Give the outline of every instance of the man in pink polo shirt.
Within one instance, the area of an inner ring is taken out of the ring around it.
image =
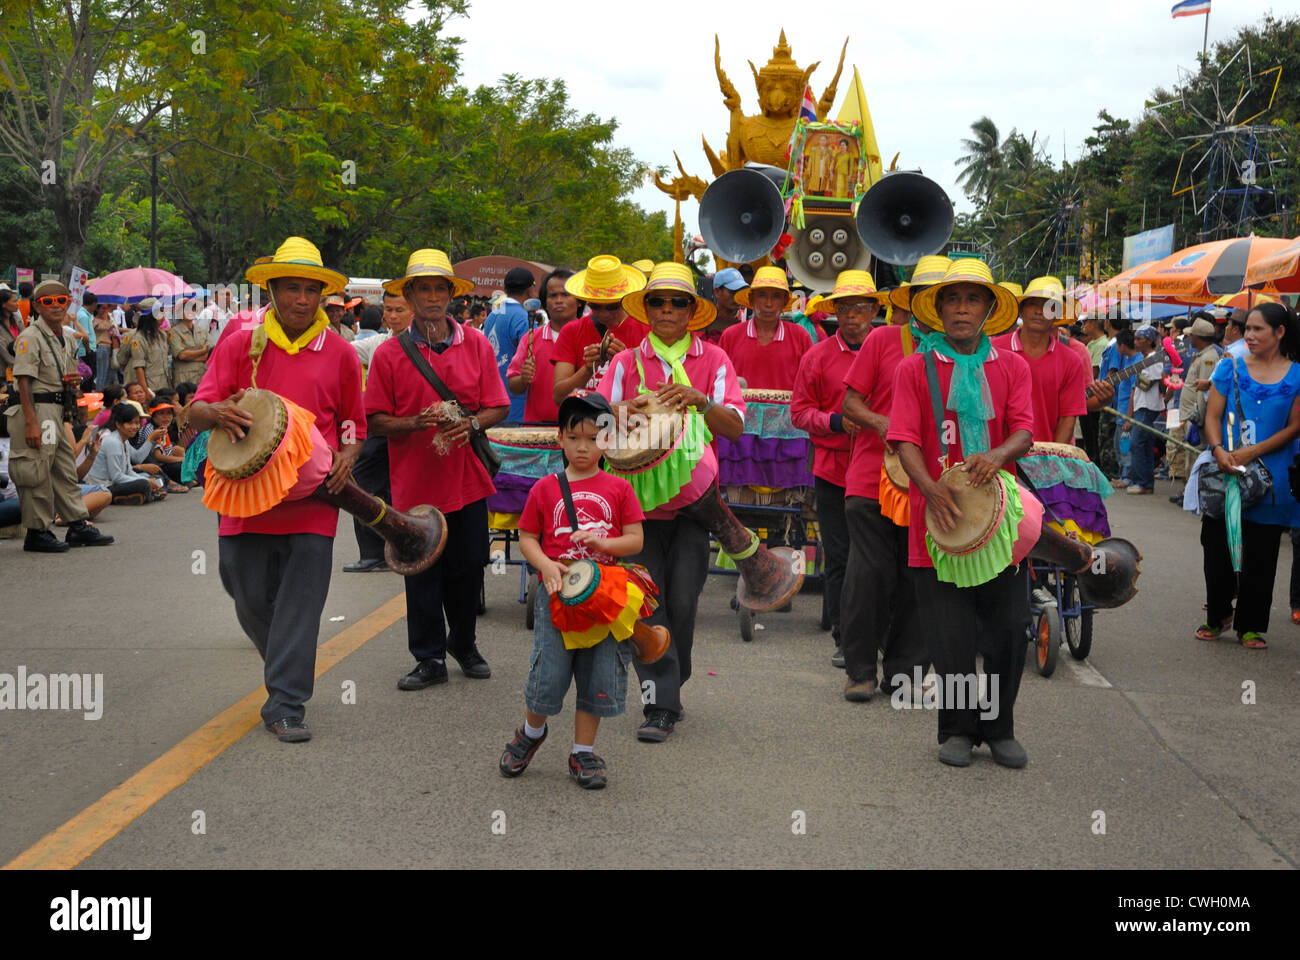
[[[708,326],[716,316],[713,304],[696,294],[691,271],[682,264],[662,263],[655,267],[644,290],[625,297],[624,306],[647,332],[639,346],[616,355],[597,389],[613,406],[616,415],[626,417],[620,408],[643,406],[650,393],[671,408],[696,410],[710,432],[736,441],[743,433],[745,406],[734,370],[722,350],[690,334]],[[654,664],[634,663],[645,694],[645,720],[636,732],[639,741],[664,742],[682,717],[681,688],[690,676],[696,612],[709,565],[709,532],[681,510],[705,493],[717,478],[717,461],[710,444],[704,442],[703,455],[679,493],[664,503],[640,503],[645,514],[643,550],[629,559],[646,567],[660,591],[659,606],[650,622],[668,627],[672,639],[668,652]]]
[[[555,374],[554,355],[558,338],[567,327],[576,320],[579,302],[565,287],[566,280],[574,273],[560,267],[544,277],[540,287],[547,320],[522,340],[507,370],[507,386],[511,393],[527,395],[523,422],[527,424],[551,424],[557,421],[558,405],[553,396]]]
[[[488,550],[487,497],[496,491],[489,474],[470,446],[471,432],[481,432],[502,421],[509,411],[509,400],[497,366],[494,351],[486,336],[455,321],[446,311],[453,296],[470,293],[474,282],[455,275],[445,252],[427,248],[411,253],[405,275],[383,284],[388,293],[403,293],[415,317],[407,331],[384,342],[375,352],[368,372],[365,401],[371,432],[387,438],[393,506],[402,511],[425,502],[440,508],[447,521],[445,552],[427,571],[406,577],[408,647],[417,665],[397,682],[399,690],[418,690],[449,681],[445,658],[449,652],[469,679],[487,679],[492,671],[476,647],[476,617]],[[433,408],[443,400],[407,351],[421,357],[455,398],[466,417],[453,424],[444,423]]]
[[[877,292],[870,272],[854,270],[839,273],[833,293],[821,300],[834,311],[839,326],[836,335],[813,346],[802,358],[796,375],[790,409],[792,423],[809,434],[814,448],[814,473],[818,527],[825,556],[825,603],[835,645],[832,662],[842,666],[841,598],[850,546],[845,511],[845,488],[852,444],[861,442],[859,425],[840,412],[845,400],[845,378],[870,330],[884,295]]]
[[[747,389],[792,390],[796,371],[803,356],[813,346],[809,333],[796,324],[782,320],[781,314],[795,303],[784,270],[777,267],[760,267],[750,287],[739,292],[735,297],[737,304],[753,310],[753,317],[747,323],[738,323],[724,331],[718,344],[727,354]]]
[[[982,655],[989,710],[969,702],[943,702],[938,712],[939,761],[952,766],[970,766],[972,746],[985,741],[997,763],[1010,767],[1024,767],[1028,756],[1015,738],[1013,710],[1026,655],[1028,564],[1012,564],[991,580],[965,588],[939,579],[927,547],[927,506],[939,530],[953,531],[960,514],[948,487],[937,482],[946,464],[961,464],[973,487],[999,481],[998,472],[1028,451],[1034,426],[1028,365],[1017,353],[994,348],[987,333],[998,334],[1015,322],[1017,307],[1014,294],[995,284],[984,262],[967,258],[952,263],[943,280],[912,298],[913,315],[930,330],[920,352],[905,358],[898,367],[887,440],[897,444],[902,465],[908,475],[910,504],[909,564],[915,571],[917,605],[941,690],[973,689],[977,653]]]
[[[645,336],[644,327],[636,320],[628,317],[622,305],[622,297],[644,288],[647,274],[611,255],[599,255],[590,259],[586,268],[565,280],[565,289],[590,311],[560,332],[553,354],[554,367],[553,398],[557,406],[575,389],[594,389],[607,370],[610,359],[623,350],[637,346]]]
[[[1019,301],[1020,328],[993,340],[994,348],[1015,352],[1026,360],[1031,371],[1034,420],[1033,441],[1073,444],[1076,419],[1087,413],[1087,389],[1091,382],[1090,369],[1071,347],[1059,337],[1054,320],[1062,315],[1065,295],[1063,285],[1054,277],[1041,277],[1032,281]]]
[[[316,414],[316,427],[335,451],[325,487],[335,494],[343,488],[366,435],[360,365],[350,344],[329,330],[329,320],[319,305],[323,295],[344,288],[347,276],[323,267],[318,249],[304,238],[291,237],[270,257],[248,270],[249,282],[269,285],[272,302],[260,321],[268,342],[255,364],[250,352],[255,329],[230,332],[217,346],[190,407],[189,424],[197,431],[212,430],[209,446],[241,439],[253,418],[237,405],[256,374],[256,387],[274,392]],[[316,498],[284,502],[261,514],[245,518],[221,516],[219,526],[220,577],[234,601],[238,620],[264,659],[267,700],[261,711],[265,725],[283,742],[306,741],[312,736],[304,720],[305,703],[312,695],[319,624],[329,586],[333,541],[338,525],[338,508]]]

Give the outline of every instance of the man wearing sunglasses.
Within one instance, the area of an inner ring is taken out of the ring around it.
[[[74,450],[63,423],[64,397],[66,375],[76,375],[75,345],[62,335],[70,301],[68,288],[58,281],[44,281],[33,291],[32,304],[40,318],[20,334],[15,343],[14,377],[19,395],[6,412],[11,437],[10,476],[18,491],[26,536],[23,550],[33,552],[62,553],[74,546],[107,545],[114,540],[90,524],[77,481]],[[64,542],[59,541],[52,531],[56,512],[71,524]]]
[[[639,345],[646,332],[637,320],[628,318],[621,301],[624,296],[642,289],[646,282],[646,274],[610,255],[599,255],[590,260],[587,267],[565,280],[565,289],[590,311],[559,331],[552,357],[554,368],[553,398],[557,406],[575,389],[595,389],[613,357],[625,349]]]

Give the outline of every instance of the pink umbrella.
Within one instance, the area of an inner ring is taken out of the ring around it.
[[[94,293],[102,303],[134,303],[150,297],[171,298],[195,292],[194,288],[178,276],[161,269],[137,267],[111,273],[90,282],[87,287],[88,292]]]

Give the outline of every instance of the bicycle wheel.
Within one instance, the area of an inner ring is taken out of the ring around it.
[[[1093,609],[1081,610],[1077,617],[1067,618],[1065,626],[1065,640],[1072,657],[1081,661],[1087,657],[1090,651],[1093,634]],[[1069,607],[1079,609],[1082,603],[1079,592],[1077,581],[1074,577],[1069,577],[1066,588],[1066,601]]]
[[[1034,622],[1035,667],[1041,676],[1050,677],[1056,669],[1061,635],[1058,609],[1054,603],[1043,607]]]

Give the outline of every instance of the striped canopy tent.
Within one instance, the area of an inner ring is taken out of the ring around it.
[[[1300,293],[1300,236],[1290,241],[1286,241],[1280,249],[1253,262],[1248,269],[1243,286],[1248,288],[1285,293]]]

